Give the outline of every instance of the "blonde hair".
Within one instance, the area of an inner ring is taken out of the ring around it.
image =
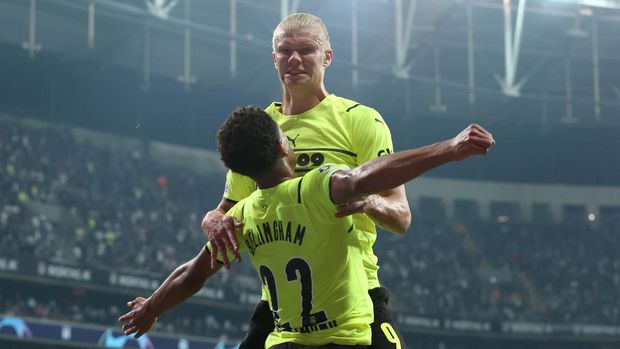
[[[327,29],[320,18],[311,14],[305,13],[294,13],[284,18],[275,29],[272,38],[272,46],[275,51],[276,35],[279,31],[287,32],[297,30],[308,30],[318,34],[319,40],[324,50],[330,49],[331,48]]]

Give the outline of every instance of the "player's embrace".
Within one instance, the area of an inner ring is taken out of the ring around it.
[[[310,171],[302,177],[295,178],[296,158],[285,135],[274,121],[259,107],[247,107],[236,110],[218,131],[218,149],[223,161],[232,171],[251,177],[259,188],[245,199],[237,203],[228,213],[244,224],[235,231],[242,250],[247,252],[262,281],[276,326],[265,342],[265,348],[303,348],[307,346],[366,346],[371,344],[371,324],[373,320],[373,304],[367,289],[368,282],[364,268],[360,238],[364,236],[355,225],[352,217],[335,218],[337,204],[353,201],[361,197],[396,187],[441,164],[475,155],[484,155],[495,142],[490,134],[479,125],[471,125],[454,138],[421,148],[403,151],[377,158],[353,169],[337,164],[326,164]],[[176,269],[148,299],[140,297],[128,303],[133,309],[119,319],[126,334],[135,333],[139,336],[148,331],[158,316],[200,290],[208,278],[220,268],[221,264],[211,267],[208,243],[195,258]]]

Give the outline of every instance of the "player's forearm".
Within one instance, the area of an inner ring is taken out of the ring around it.
[[[183,302],[192,295],[200,290],[199,284],[187,282],[189,280],[186,276],[187,265],[183,265],[175,270],[157,290],[148,298],[149,307],[149,311],[158,316],[170,309]]]
[[[407,200],[404,185],[387,192],[380,194],[371,195],[366,199],[371,201],[365,212],[373,221],[384,229],[393,233],[402,234],[408,229],[411,223],[411,213]]]
[[[209,259],[209,254],[203,249],[197,257],[175,269],[155,292],[148,298],[149,306],[149,310],[158,316],[186,300],[201,289],[206,281],[216,270],[211,270]]]
[[[453,160],[453,154],[450,147],[450,141],[445,141],[423,147],[399,152],[377,158],[353,169],[340,174],[336,173],[332,185],[332,196],[337,204],[351,201],[363,196],[383,192],[401,185],[436,167]]]

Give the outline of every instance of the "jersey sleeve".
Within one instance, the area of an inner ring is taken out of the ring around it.
[[[269,296],[267,287],[263,284],[262,283],[261,290],[261,300],[264,301],[269,301]]]
[[[383,155],[389,154],[394,152],[393,144],[390,130],[383,118],[376,110],[366,107],[353,109],[356,113],[353,118],[352,136],[353,149],[357,156],[357,163],[360,165],[368,161]]]
[[[229,200],[236,201],[238,202],[249,196],[249,195],[257,189],[256,183],[249,177],[239,174],[229,170],[226,176],[226,182],[223,197]]]
[[[309,172],[300,179],[300,195],[299,199],[308,209],[314,216],[323,220],[329,220],[333,219],[337,206],[333,201],[330,194],[330,180],[332,175],[336,172],[350,169],[344,165],[326,164]]]
[[[243,222],[243,207],[245,204],[245,200],[241,200],[234,205],[226,214],[227,216],[231,216],[235,218],[240,222]],[[239,252],[245,251],[246,247],[245,242],[243,238],[243,230],[238,228],[235,232],[235,235],[239,244]],[[230,261],[234,260],[235,257],[232,252],[227,249],[227,254],[229,262]],[[210,240],[206,245],[207,250],[211,253],[212,249]],[[217,260],[221,262],[223,261],[222,255],[218,252]]]

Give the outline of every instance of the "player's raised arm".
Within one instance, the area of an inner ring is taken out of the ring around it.
[[[201,289],[208,278],[220,269],[221,265],[217,264],[215,268],[211,268],[211,264],[209,263],[210,253],[203,247],[196,257],[175,269],[153,294],[147,298],[139,297],[127,303],[132,310],[120,317],[118,321],[123,324],[122,328],[126,336],[135,332],[135,338],[138,338],[149,330],[160,315],[169,309],[181,303]]]
[[[338,172],[332,176],[331,181],[330,194],[336,204],[345,203],[367,195],[388,190],[403,184],[413,179],[427,171],[448,162],[462,160],[474,155],[485,155],[495,142],[491,134],[479,125],[473,123],[452,139],[419,148],[399,152],[377,158],[351,170]]]

